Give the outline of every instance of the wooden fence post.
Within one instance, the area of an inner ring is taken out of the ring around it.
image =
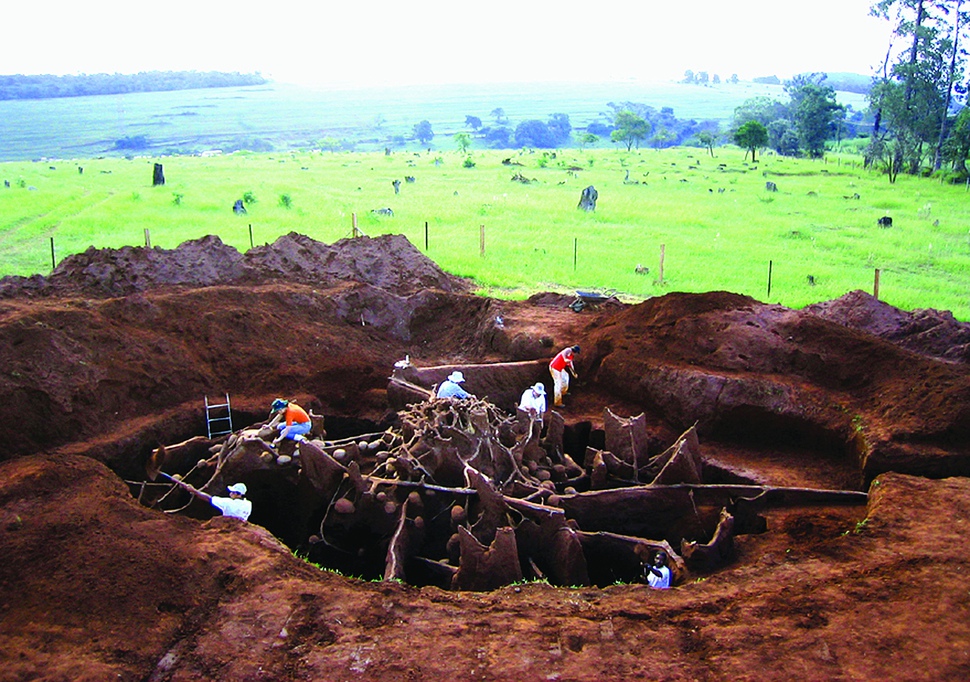
[[[574,272],[577,268],[578,254],[578,238],[574,238]]]
[[[54,237],[51,237],[50,240],[51,253],[51,257],[52,269],[56,268],[55,248],[54,243]]]
[[[253,230],[251,224],[249,224],[249,236],[250,240],[251,248],[254,248]]]
[[[879,297],[880,269],[876,268],[874,274],[874,279],[873,296],[877,301]]]
[[[481,223],[480,228],[480,256],[484,258],[486,250],[485,241],[485,225]]]
[[[660,249],[660,253],[658,273],[658,283],[663,284],[664,269],[665,249],[665,244],[661,244]]]
[[[766,300],[770,298],[772,279],[772,275],[773,261],[769,260],[768,276],[767,285],[767,289]]]
[[[427,253],[429,246],[429,228],[428,221],[425,221],[425,228],[424,232],[425,240],[425,249]]]
[[[352,237],[356,239],[359,235],[357,215],[355,211],[352,215]]]
[[[145,243],[145,247],[149,249],[151,248],[150,233],[150,232],[149,228],[145,228],[144,231]]]

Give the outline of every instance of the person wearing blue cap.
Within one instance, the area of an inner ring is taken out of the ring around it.
[[[276,415],[269,424],[269,426],[280,431],[279,436],[270,444],[275,448],[284,439],[290,439],[298,442],[304,440],[304,437],[312,430],[312,422],[307,412],[294,402],[276,398],[271,405],[271,414]]]

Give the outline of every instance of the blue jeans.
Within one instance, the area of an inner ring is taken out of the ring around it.
[[[287,438],[295,440],[294,436],[300,435],[301,436],[308,434],[312,427],[312,423],[308,421],[304,423],[299,423],[295,422],[288,426],[284,423],[279,424],[277,428],[281,431],[280,439]]]

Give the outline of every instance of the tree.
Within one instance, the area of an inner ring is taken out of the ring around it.
[[[751,120],[745,123],[734,133],[734,140],[736,144],[746,150],[745,159],[750,151],[752,163],[756,161],[755,155],[758,148],[762,148],[766,146],[768,142],[768,133],[766,127],[758,121]]]
[[[952,129],[944,146],[944,158],[953,164],[953,170],[962,178],[966,177],[967,173],[966,161],[970,152],[970,107],[964,107],[957,116],[953,124]]]
[[[582,151],[588,145],[595,144],[599,140],[598,136],[590,132],[586,132],[578,135],[577,140],[579,146]]]
[[[635,143],[639,149],[639,142],[646,138],[651,129],[650,125],[645,119],[627,110],[617,112],[614,122],[614,129],[611,134],[611,140],[615,142],[620,142],[626,145],[627,151],[630,151]]]
[[[453,137],[460,153],[464,155],[471,143],[471,138],[469,134],[464,132],[454,133]]]
[[[471,128],[476,131],[482,127],[482,122],[480,118],[475,116],[470,115],[466,115],[465,120],[465,126]]]
[[[556,142],[556,145],[563,145],[569,141],[572,133],[572,127],[568,115],[564,113],[555,113],[550,118],[547,124],[549,130]]]
[[[734,110],[734,129],[749,121],[756,121],[767,127],[769,123],[780,118],[788,118],[788,108],[780,102],[765,96],[759,96],[746,100]]]
[[[514,135],[516,146],[520,147],[553,148],[556,146],[556,139],[546,123],[534,119],[522,122],[516,127]]]
[[[427,144],[435,137],[430,122],[427,120],[423,120],[414,126],[414,137],[423,144]]]
[[[676,136],[670,131],[665,128],[659,128],[653,136],[654,145],[659,148],[666,148]]]
[[[500,107],[497,107],[491,111],[490,115],[494,117],[497,124],[507,123],[508,121],[505,115],[504,109]]]
[[[700,144],[707,148],[712,158],[716,157],[714,156],[713,148],[716,138],[714,134],[708,131],[702,131],[696,134],[696,138]]]
[[[693,70],[687,69],[684,73],[684,77],[681,83],[688,84],[693,84],[695,76]]]
[[[836,130],[836,122],[844,118],[845,110],[843,106],[837,103],[835,92],[831,87],[809,83],[805,83],[789,91],[792,102],[793,122],[801,145],[812,158],[820,158],[824,153],[826,140],[833,136]]]
[[[512,135],[511,129],[505,126],[494,126],[496,127],[483,128],[481,133],[485,140],[494,148],[507,148]]]

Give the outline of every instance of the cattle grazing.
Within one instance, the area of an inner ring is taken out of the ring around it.
[[[807,281],[810,286],[815,286],[816,284],[815,278],[813,275],[809,274],[808,276],[807,274]]]
[[[383,208],[374,209],[370,212],[375,215],[391,216],[391,218],[394,214],[392,209],[388,207]]]
[[[4,184],[5,188],[9,188],[10,187],[10,183],[9,180],[4,180]]]
[[[885,228],[892,227],[893,223],[892,218],[888,216],[883,216],[877,220],[877,224],[881,227]]]
[[[415,183],[417,179],[413,176],[405,176],[405,182],[408,183]]]
[[[765,185],[765,189],[770,192],[777,192],[778,190],[776,183],[771,181],[767,181]]]
[[[401,184],[400,180],[396,179],[392,181],[392,186],[393,184],[395,194],[399,194],[400,184]]]
[[[247,212],[242,199],[237,199],[233,205],[233,212],[236,214],[246,214]]]
[[[84,168],[80,166],[79,165],[78,170],[79,175],[82,175],[84,170]]]
[[[154,163],[153,172],[153,186],[165,186],[165,179],[163,169],[163,165],[159,163]]]
[[[638,263],[635,268],[635,273],[639,275],[645,275],[649,273],[649,267],[645,267]]]

